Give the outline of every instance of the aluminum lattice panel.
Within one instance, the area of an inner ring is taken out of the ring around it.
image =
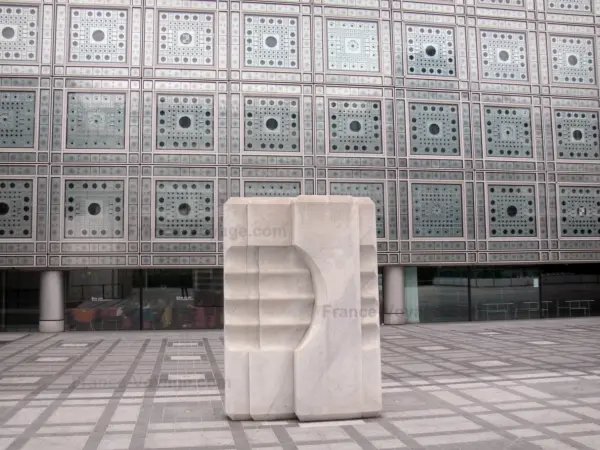
[[[76,62],[113,63],[124,63],[127,59],[127,12],[123,10],[105,9],[78,9],[71,9],[70,38],[70,61]]]
[[[548,9],[553,10],[559,10],[581,12],[591,12],[591,4],[590,0],[549,0],[548,5]]]
[[[9,61],[35,61],[37,58],[38,34],[38,8],[29,6],[9,6],[7,7],[0,7],[0,60]]]
[[[460,185],[452,184],[413,184],[411,189],[412,199],[412,224],[414,237],[463,237],[462,193]]]
[[[356,101],[330,100],[329,105],[329,151],[333,153],[357,153],[378,154],[382,153],[381,124],[381,102],[364,100]]]
[[[246,97],[244,102],[245,106],[244,111],[244,133],[245,139],[244,148],[248,151],[300,152],[299,98],[270,98]]]
[[[600,153],[598,135],[598,128],[599,124],[597,112],[587,111],[566,111],[555,111],[555,126],[557,153],[559,158],[564,159],[599,159]]]
[[[214,51],[215,30],[214,15],[209,13],[166,12],[162,11],[159,16],[159,40],[158,59],[161,64],[206,65],[214,65]]]
[[[419,155],[439,155],[456,156],[460,155],[459,122],[458,107],[454,105],[431,104],[411,103],[409,109],[411,153]]]
[[[33,200],[33,184],[31,180],[0,180],[0,238],[30,238],[32,234]]]
[[[67,109],[67,148],[82,149],[125,149],[125,121],[126,99],[124,94],[78,93],[69,93]]]
[[[212,238],[214,234],[214,183],[210,181],[156,181],[156,202],[155,207],[156,221],[155,230],[156,237],[165,238]]]
[[[537,235],[536,226],[536,218],[535,191],[533,186],[497,185],[488,185],[489,226],[491,237],[532,237]]]
[[[523,81],[528,79],[527,66],[527,45],[524,33],[501,31],[486,31],[480,31],[481,58],[482,70],[482,78],[486,79],[507,80]]]
[[[594,55],[594,46],[591,38],[579,38],[573,37],[551,36],[552,72],[553,81],[559,83],[595,84]]]
[[[385,203],[384,187],[383,183],[363,183],[341,182],[332,182],[330,186],[331,191],[331,195],[348,195],[358,197],[369,197],[374,202],[376,210],[376,217],[377,237],[381,238],[385,237],[385,224],[384,201]]]
[[[189,95],[159,95],[157,101],[157,136],[156,140],[157,149],[172,150],[188,149],[195,150],[214,150],[214,102],[212,96]]]
[[[484,108],[485,130],[485,143],[487,155],[494,157],[519,157],[528,158],[532,157],[531,120],[531,113],[529,109],[525,108],[520,108],[489,106]]]
[[[245,32],[244,36],[245,48],[245,65],[249,67],[258,67],[267,68],[271,67],[296,69],[298,65],[298,19],[293,17],[281,17],[246,15],[245,20]]]
[[[407,42],[408,46],[407,51],[407,66],[408,74],[413,75],[448,76],[452,77],[456,76],[456,67],[454,33],[454,29],[425,26],[411,26],[406,27]]]
[[[266,197],[270,196],[275,197],[295,197],[301,194],[301,182],[285,182],[281,181],[277,182],[246,181],[244,184],[244,197]]]
[[[64,236],[68,238],[122,238],[124,229],[124,182],[112,180],[73,180],[65,182]]]
[[[327,25],[328,47],[328,66],[330,70],[347,71],[379,72],[379,49],[378,28],[377,23],[373,22],[338,20],[328,20]]]
[[[577,186],[565,186],[559,188],[560,218],[561,235],[567,237],[596,237],[600,236],[600,188]]]
[[[31,148],[34,146],[35,122],[35,92],[0,91],[0,148]]]

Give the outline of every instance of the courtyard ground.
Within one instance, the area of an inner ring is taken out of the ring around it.
[[[553,450],[584,449],[600,450],[600,318],[483,322],[381,327],[384,414],[377,419],[301,424],[294,421],[270,422],[229,422],[223,414],[223,333],[218,331],[146,332],[88,332],[52,334],[0,334],[0,450],[39,450],[248,449],[351,450],[355,449],[516,450],[542,449]]]

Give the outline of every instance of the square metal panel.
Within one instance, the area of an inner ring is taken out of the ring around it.
[[[523,33],[511,31],[496,31],[484,30],[480,32],[480,50],[482,78],[487,79],[518,81],[523,81],[528,80],[527,61],[527,46],[525,34]]]
[[[460,155],[459,120],[458,107],[455,105],[441,104],[409,103],[409,110],[411,153],[414,155],[423,155],[456,156]]]
[[[343,71],[379,72],[379,48],[378,25],[374,22],[342,20],[331,20],[327,20],[328,66],[329,70]]]
[[[275,197],[295,197],[301,194],[301,182],[272,181],[244,181],[244,197],[266,197],[270,196]]]
[[[422,238],[463,237],[462,193],[460,184],[438,184],[414,183],[411,188],[412,200],[412,219],[413,237]]]
[[[381,133],[382,124],[381,119],[381,102],[365,100],[329,100],[329,152],[334,153],[354,153],[379,154],[383,153]]]
[[[68,94],[67,115],[67,148],[82,149],[125,149],[125,122],[126,100],[125,94],[111,93],[76,93],[72,92]]]
[[[406,27],[407,51],[407,70],[409,75],[437,76],[456,77],[456,63],[454,29],[426,26],[410,25]]]
[[[330,186],[330,195],[348,195],[358,197],[369,197],[374,202],[376,210],[376,217],[377,237],[381,238],[385,237],[385,211],[384,205],[385,201],[384,188],[384,183],[366,183],[343,182],[332,182]]]
[[[244,45],[245,65],[249,67],[298,69],[298,17],[282,17],[268,16],[246,15],[244,19]]]
[[[596,237],[600,236],[600,188],[587,186],[560,186],[558,198],[560,203],[559,207],[559,211],[561,235],[567,237]]]
[[[489,228],[491,237],[532,237],[537,236],[536,217],[535,190],[533,186],[502,185],[488,185],[488,192]]]
[[[600,151],[598,135],[599,120],[597,111],[580,111],[554,110],[555,138],[557,149],[557,157],[563,159],[600,159]]]
[[[124,182],[120,180],[66,180],[65,187],[64,234],[66,238],[90,238],[95,239],[122,238],[124,230]]]
[[[38,56],[38,8],[33,6],[12,6],[0,5],[0,61],[36,61]]]
[[[156,195],[155,212],[156,216],[155,235],[160,238],[178,238],[182,239],[193,238],[212,238],[214,234],[214,181],[196,181],[179,180],[175,181],[156,181]]]
[[[33,184],[32,180],[5,180],[0,180],[0,239],[5,238],[15,239],[18,238],[31,238],[32,234],[33,210]]]
[[[69,60],[73,62],[104,63],[123,63],[127,61],[127,21],[127,11],[123,10],[92,8],[71,8]]]
[[[246,97],[244,101],[244,147],[246,151],[287,152],[300,152],[300,110],[298,98]]]
[[[174,95],[160,94],[157,99],[156,132],[156,148],[160,150],[214,150],[214,100],[212,96],[192,95]]]
[[[519,108],[500,106],[484,106],[485,145],[487,155],[493,157],[507,157],[532,158],[532,141],[531,134],[532,130],[531,117],[531,111],[527,108]]]
[[[550,47],[552,58],[552,78],[554,82],[559,83],[590,84],[595,84],[596,79],[595,74],[595,61],[593,37],[576,37],[552,36],[550,39],[551,43]]]
[[[214,65],[215,29],[214,15],[210,13],[188,12],[176,12],[160,11],[159,16],[159,35],[158,60],[160,64],[195,65]]]
[[[34,148],[35,123],[35,92],[0,91],[0,148]]]

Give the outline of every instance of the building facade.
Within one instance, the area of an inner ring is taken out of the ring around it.
[[[388,322],[507,319],[595,314],[600,308],[600,222],[599,67],[600,3],[593,0],[316,0],[312,1],[112,0],[0,1],[0,263],[2,329],[42,328],[48,330],[206,328],[222,326],[223,204],[231,196],[368,195],[377,205],[378,245],[384,303],[382,315]]]

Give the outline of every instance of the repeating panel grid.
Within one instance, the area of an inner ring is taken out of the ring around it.
[[[249,151],[286,152],[300,152],[300,107],[298,98],[274,98],[246,97],[244,101],[244,150]]]
[[[212,238],[214,234],[214,181],[195,181],[179,180],[177,181],[156,181],[156,202],[155,206],[156,222],[156,237],[163,238]]]
[[[30,6],[5,6],[0,8],[0,61],[33,61],[37,60],[38,53],[37,49],[38,43],[38,8]]]
[[[364,183],[342,182],[333,182],[330,184],[331,194],[334,195],[348,195],[358,197],[369,197],[374,202],[376,210],[376,216],[377,238],[385,238],[385,218],[384,206],[385,202],[384,185],[383,183]]]
[[[491,237],[532,237],[537,235],[536,220],[535,190],[533,186],[499,185],[488,185],[488,190],[489,226]]]
[[[4,179],[0,181],[0,239],[5,238],[31,238],[32,234],[33,210],[33,182],[30,180],[10,180]]]
[[[329,100],[329,151],[333,153],[357,153],[382,154],[381,121],[381,102],[365,100],[346,101],[342,100]]]
[[[301,194],[301,183],[299,182],[271,181],[273,182],[251,181],[244,181],[244,197],[295,197]]]
[[[527,47],[525,35],[526,34],[512,31],[499,31],[481,30],[480,34],[482,78],[489,79],[519,81],[524,81],[528,79],[527,64]]]
[[[70,92],[68,96],[67,111],[67,148],[72,149],[125,149],[125,121],[126,95],[118,93],[83,93]]]
[[[213,96],[193,95],[172,95],[160,94],[157,99],[156,134],[156,145],[158,150],[180,150],[184,149],[195,150],[214,150],[214,100]]]
[[[531,120],[531,109],[500,106],[486,106],[484,109],[485,133],[485,143],[487,155],[494,157],[513,157],[528,158],[532,157]]]
[[[552,36],[550,46],[552,57],[552,73],[554,82],[559,83],[594,84],[596,79],[594,65],[595,67],[594,46],[592,38],[583,38],[559,36]]]
[[[66,238],[122,238],[124,227],[124,182],[120,180],[66,180],[65,188],[64,234]]]
[[[450,28],[445,28],[426,26],[417,26],[411,25],[406,27],[407,51],[407,69],[409,75],[446,76],[451,77],[456,77],[456,60],[455,49],[454,30]]]
[[[556,142],[558,157],[562,159],[600,159],[600,151],[598,135],[599,120],[597,111],[578,111],[558,110],[554,112],[555,120],[555,126]]]
[[[373,22],[340,20],[329,19],[327,23],[328,49],[328,66],[330,70],[347,71],[379,72],[379,47],[378,28],[377,23]]]
[[[35,123],[35,92],[0,91],[0,148],[32,148],[34,145]]]
[[[459,113],[457,105],[416,103],[410,103],[409,108],[411,153],[414,155],[437,155],[456,156],[460,155]]]
[[[460,185],[454,184],[428,184],[414,183],[411,188],[412,204],[412,221],[413,237],[439,238],[444,237],[463,237],[463,231],[462,190]]]
[[[600,236],[600,189],[596,187],[584,186],[560,186],[559,191],[561,236],[566,237],[596,237]]]
[[[247,15],[244,20],[245,30],[245,66],[250,67],[256,67],[267,68],[272,67],[296,69],[298,65],[298,17],[282,17]]]
[[[558,10],[580,12],[591,12],[591,4],[590,0],[549,0],[547,4],[548,9],[553,10]]]
[[[160,64],[203,65],[214,65],[214,51],[215,30],[214,15],[210,13],[175,12],[161,11],[159,15],[159,36],[158,59]]]
[[[71,12],[70,33],[70,61],[77,62],[112,63],[124,63],[127,59],[127,11],[121,10],[90,8],[72,8]]]

